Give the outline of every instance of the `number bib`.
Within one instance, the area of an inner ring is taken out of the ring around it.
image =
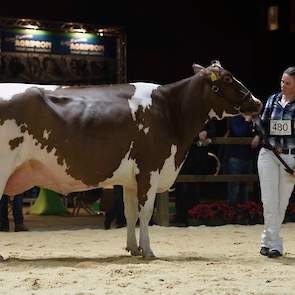
[[[281,136],[292,135],[292,123],[291,125],[292,120],[270,120],[270,135],[277,136]]]

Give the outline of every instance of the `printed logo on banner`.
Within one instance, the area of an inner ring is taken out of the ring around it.
[[[104,56],[105,51],[105,47],[102,43],[102,39],[92,34],[80,33],[75,33],[77,34],[73,34],[70,37],[69,49],[71,54],[93,55],[97,55]]]
[[[56,53],[61,54],[87,55],[101,56],[102,57],[116,58],[116,47],[117,45],[115,37],[103,36],[99,36],[95,34],[87,33],[67,33],[60,36],[60,41],[57,48],[55,48]]]
[[[28,52],[38,52],[51,53],[53,46],[51,37],[49,33],[45,31],[41,30],[17,29],[13,30],[7,30],[2,33],[2,38],[1,47],[2,51],[8,51],[13,52],[17,51]]]

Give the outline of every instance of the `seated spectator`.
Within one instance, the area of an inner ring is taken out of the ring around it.
[[[113,221],[115,220],[116,224],[116,227],[119,228],[126,226],[126,221],[124,213],[123,191],[123,187],[119,185],[115,185],[114,188],[114,194],[115,196],[113,206],[107,211],[106,212],[104,224],[105,229],[110,229]]]
[[[258,135],[255,135],[253,127],[252,116],[247,116],[239,115],[239,116],[228,118],[228,127],[229,133],[227,134],[231,137],[253,137],[251,145],[242,144],[228,145],[227,148],[228,165],[227,168],[228,174],[234,175],[245,174],[249,174],[253,173],[253,161],[257,152],[257,147],[259,143],[259,139]],[[243,204],[249,201],[249,197],[248,186],[246,182],[228,182],[228,203],[230,207],[235,207],[239,204]]]
[[[12,205],[12,211],[14,220],[15,228],[14,227],[15,232],[24,231],[28,231],[28,228],[24,225],[23,210],[23,196],[24,195],[20,194],[19,195],[15,195],[13,198]],[[9,196],[5,195],[3,195],[0,201],[0,231],[8,232],[9,230],[8,206],[9,200]]]

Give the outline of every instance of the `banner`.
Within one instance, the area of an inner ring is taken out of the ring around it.
[[[41,25],[41,20],[39,27],[44,29],[22,27],[18,24],[9,26],[5,25],[1,26],[1,17],[0,19],[0,83],[7,82],[32,83],[39,84],[81,85],[98,84],[112,84],[126,81],[125,62],[125,44],[123,41],[125,36],[123,32],[120,28],[104,28],[87,26],[89,32],[77,31],[81,25],[73,23],[54,23]],[[20,20],[27,24],[31,21]],[[6,18],[4,23],[7,24]],[[78,29],[74,29],[76,25]]]
[[[102,56],[100,57],[116,58],[116,48],[117,44],[115,36],[102,36],[92,33],[56,33],[43,30],[21,29],[1,29],[1,52],[24,52],[47,53],[67,55],[68,54],[83,55]]]
[[[41,30],[19,29],[9,30],[1,31],[1,52],[16,52],[18,51],[23,52],[40,52],[51,53],[52,51],[54,41],[52,37],[48,32]]]

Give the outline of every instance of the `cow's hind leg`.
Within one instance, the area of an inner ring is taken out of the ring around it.
[[[136,256],[141,255],[141,252],[138,246],[136,236],[135,230],[136,226],[136,223],[138,219],[138,203],[137,192],[136,190],[126,189],[124,186],[124,208],[127,225],[127,245],[126,250],[130,252],[132,256]]]
[[[151,193],[151,191],[148,195],[148,198],[144,205],[145,206],[141,206],[139,215],[140,221],[140,238],[139,245],[142,250],[142,255],[145,257],[153,257],[155,256],[153,252],[150,247],[149,233],[148,230],[149,222],[153,213],[154,207],[154,203],[156,194],[155,192]]]
[[[0,171],[0,201],[1,199],[3,194],[8,180],[8,176],[2,171]],[[4,259],[2,255],[0,253],[0,261],[3,261]]]
[[[149,224],[153,211],[155,198],[159,180],[159,172],[152,172],[148,179],[143,177],[138,177],[138,192],[140,212],[139,211],[140,225],[140,240],[139,245],[142,250],[142,255],[145,257],[154,257],[154,253],[151,249],[150,244],[148,228]],[[148,188],[145,183],[149,183],[150,185]]]

